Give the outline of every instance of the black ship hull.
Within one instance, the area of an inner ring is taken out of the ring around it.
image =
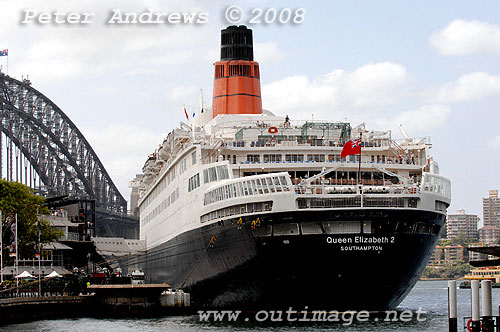
[[[351,210],[302,211],[290,213],[256,215],[242,220],[234,219],[205,226],[185,233],[128,262],[122,262],[125,266],[135,264],[145,272],[146,282],[157,283],[169,282],[173,287],[191,292],[193,304],[201,307],[246,309],[285,308],[292,306],[297,309],[346,310],[385,310],[395,308],[404,298],[420,277],[432,253],[445,219],[444,214],[425,211],[393,209],[378,209],[366,210],[355,209]],[[342,228],[342,223],[360,222],[360,231],[350,229],[346,233],[333,232],[326,226],[333,222]],[[313,225],[318,225],[316,233]]]

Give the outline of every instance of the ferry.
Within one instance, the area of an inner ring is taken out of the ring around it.
[[[486,280],[490,280],[492,283],[492,287],[496,288],[500,288],[500,266],[495,266],[491,267],[481,267],[474,269],[463,278],[465,280],[460,283],[460,288],[471,288],[471,280],[480,280],[478,281]]]
[[[429,137],[394,139],[390,130],[369,130],[364,123],[353,127],[350,123],[330,120],[300,121],[285,114],[277,115],[262,108],[259,63],[253,60],[253,31],[244,26],[231,26],[221,31],[221,59],[214,64],[214,83],[212,107],[203,108],[192,118],[183,122],[169,133],[159,148],[148,157],[140,175],[131,182],[132,193],[137,196],[137,207],[140,217],[140,239],[146,243],[146,250],[138,255],[121,259],[121,267],[145,271],[145,283],[170,283],[172,287],[190,291],[193,305],[215,308],[276,308],[358,310],[383,310],[395,308],[405,297],[419,279],[439,238],[451,197],[451,182],[439,173],[439,166],[431,154],[432,145]],[[346,150],[361,150],[342,158],[341,153]]]

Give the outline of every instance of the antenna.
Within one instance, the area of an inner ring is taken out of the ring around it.
[[[402,124],[399,124],[398,127],[406,141],[410,141],[409,137],[408,136],[402,126]]]
[[[200,94],[201,108],[201,112],[203,112],[204,108],[203,92],[203,89],[200,89]]]

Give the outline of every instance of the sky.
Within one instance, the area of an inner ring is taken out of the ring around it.
[[[9,75],[16,78],[29,77],[33,86],[57,104],[85,135],[124,197],[129,200],[128,182],[140,171],[148,155],[154,151],[172,129],[185,119],[183,108],[194,111],[200,108],[200,90],[205,104],[211,104],[213,63],[219,59],[220,30],[231,24],[245,24],[253,30],[255,60],[260,63],[263,107],[278,115],[288,114],[292,120],[311,120],[348,121],[354,126],[366,121],[368,129],[390,129],[394,139],[403,137],[397,127],[401,124],[410,137],[432,137],[432,154],[439,163],[441,174],[452,180],[452,202],[448,213],[463,209],[482,218],[482,197],[488,197],[488,190],[500,188],[498,172],[500,158],[500,2],[484,0],[480,2],[462,1],[360,1],[356,0],[308,1],[276,1],[116,0],[112,1],[0,0],[0,49],[9,49]],[[125,20],[125,13],[145,14],[142,21]],[[159,18],[158,23],[148,23],[147,16]],[[0,64],[6,72],[6,57],[0,57]],[[180,22],[190,15],[193,22]]]

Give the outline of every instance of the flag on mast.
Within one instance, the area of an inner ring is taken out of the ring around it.
[[[0,56],[8,56],[8,49],[3,49],[5,50],[0,50]]]
[[[353,140],[347,142],[344,146],[341,153],[341,158],[343,158],[349,155],[352,155],[361,154],[361,138]]]
[[[185,115],[187,120],[189,121],[189,117],[185,107],[184,108]]]

